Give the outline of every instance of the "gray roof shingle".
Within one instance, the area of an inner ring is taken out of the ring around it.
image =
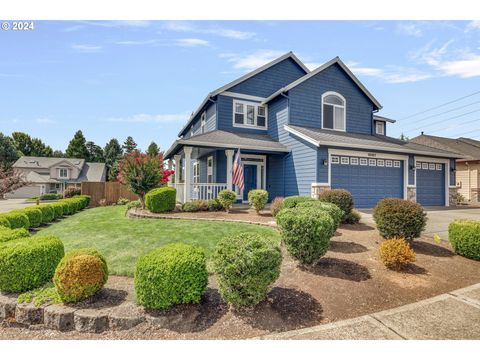
[[[84,159],[68,158],[46,157],[22,156],[17,160],[13,166],[19,168],[49,168],[54,165],[60,162],[65,161],[69,162],[76,167],[80,169],[83,165],[85,161]]]
[[[466,138],[462,138],[454,139],[423,134],[412,139],[411,141],[415,143],[434,147],[439,148],[445,151],[449,151],[458,153],[462,155],[461,158],[463,160],[480,160],[480,142],[472,139]]]

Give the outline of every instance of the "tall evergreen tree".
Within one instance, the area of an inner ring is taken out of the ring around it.
[[[14,132],[13,131],[12,136],[16,149],[24,156],[31,156],[33,147],[32,141],[31,137],[27,134],[22,132]]]
[[[122,157],[123,153],[122,147],[120,145],[117,139],[113,138],[106,144],[106,145],[104,149],[104,160],[109,168],[111,168],[115,163],[118,160]]]
[[[6,136],[0,132],[0,166],[8,167],[12,165],[19,157],[19,155],[15,147],[14,142],[10,137]]]
[[[54,150],[53,155],[53,157],[57,157],[60,158],[64,157],[64,153],[60,150]]]
[[[81,130],[78,130],[70,142],[67,148],[65,153],[66,157],[72,158],[76,158],[85,159],[88,157],[88,151],[86,145],[86,140]]]
[[[147,152],[147,154],[151,157],[155,157],[159,155],[159,149],[158,145],[154,142],[152,141],[148,147]]]
[[[104,158],[103,149],[92,141],[87,141],[86,146],[88,152],[87,161],[92,162],[104,162]]]
[[[53,149],[49,146],[45,145],[39,138],[33,138],[31,144],[32,147],[31,152],[31,156],[52,157],[53,155]]]
[[[134,140],[131,136],[128,136],[123,145],[123,150],[124,148],[125,153],[130,153],[137,149],[137,145]]]
[[[401,133],[400,138],[400,140],[408,142],[409,141],[409,137],[407,136],[403,133]]]

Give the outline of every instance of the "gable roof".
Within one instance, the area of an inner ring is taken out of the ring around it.
[[[415,143],[408,142],[382,135],[371,135],[341,132],[337,131],[291,125],[285,125],[284,127],[288,132],[301,138],[317,146],[334,146],[361,149],[393,152],[398,153],[422,155],[453,158],[461,158],[460,154],[450,151],[431,147]]]
[[[321,72],[334,64],[338,64],[370,100],[374,103],[378,110],[382,108],[382,105],[378,101],[351,71],[341,60],[338,56],[327,62],[293,82],[286,86],[280,89],[268,97],[262,104],[267,103],[281,94],[288,91]]]
[[[225,91],[264,71],[273,66],[289,58],[291,59],[299,66],[308,74],[310,71],[298,58],[298,57],[294,55],[292,51],[289,52],[258,68],[238,78],[223,86],[216,89],[208,94],[194,113],[193,112],[186,124],[182,128],[178,134],[178,136],[182,136],[183,133],[202,109],[212,97],[216,96]]]
[[[68,158],[46,157],[22,156],[15,162],[13,166],[17,168],[49,168],[62,162],[66,162],[70,164],[70,165],[79,169],[83,167],[85,161],[84,159]]]
[[[423,134],[412,139],[411,138],[411,142],[439,148],[443,150],[453,151],[462,155],[462,160],[480,160],[480,142],[472,139],[465,138],[461,138],[455,139],[435,136]]]
[[[373,114],[375,115],[373,115],[373,120],[376,121],[384,121],[392,123],[395,123],[396,121],[396,120],[382,116]]]

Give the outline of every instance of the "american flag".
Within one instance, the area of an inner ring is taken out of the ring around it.
[[[240,149],[238,149],[237,154],[235,158],[232,171],[233,175],[232,183],[242,190],[244,189],[244,172],[243,165],[241,161],[241,158]]]

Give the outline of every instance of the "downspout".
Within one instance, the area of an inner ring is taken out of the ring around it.
[[[283,176],[283,180],[282,185],[283,183],[283,194],[285,197],[285,180],[286,176],[285,171],[285,163],[288,158],[292,156],[292,154],[290,151],[287,155],[284,156],[282,164],[283,168],[282,170]],[[288,95],[285,95],[283,91],[280,95],[287,99],[287,124],[290,124],[290,116],[289,99]],[[285,131],[283,128],[282,131]]]
[[[471,199],[471,169],[468,162],[465,162],[466,166],[467,166],[468,178],[468,200],[470,203]]]

